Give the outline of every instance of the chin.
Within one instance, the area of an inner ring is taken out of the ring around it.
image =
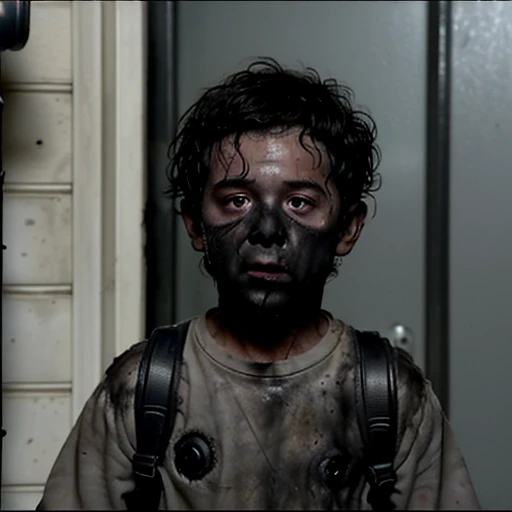
[[[261,288],[263,289],[256,289],[244,290],[238,300],[248,308],[278,313],[280,311],[288,310],[296,306],[296,302],[290,289],[281,290]]]
[[[248,297],[246,297],[244,302],[251,307],[259,309],[263,311],[274,311],[278,312],[279,310],[288,309],[292,306],[292,301],[289,297],[285,297],[275,294],[257,293],[259,294],[252,294]]]
[[[262,291],[257,292],[253,290],[251,292],[238,295],[235,297],[225,298],[220,302],[234,318],[238,318],[243,321],[272,323],[284,321],[288,322],[303,315],[301,306],[287,294],[277,293],[270,293]]]

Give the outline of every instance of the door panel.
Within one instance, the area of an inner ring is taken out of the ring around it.
[[[31,2],[31,21],[29,38],[22,52],[5,52],[2,56],[2,84],[17,84],[38,83],[47,85],[52,84],[72,84],[72,56],[70,8],[70,1],[57,0],[59,1]],[[59,58],[49,58],[50,54]]]
[[[72,355],[72,295],[12,293],[4,290],[2,309],[2,338],[3,342],[2,353],[2,379],[4,383],[14,384],[59,383],[69,383],[72,379]]]
[[[5,193],[3,216],[4,242],[7,247],[4,257],[4,284],[29,285],[35,284],[40,285],[69,284],[72,280],[72,265],[71,194],[27,192],[22,191]]]
[[[399,323],[410,328],[414,336],[414,357],[421,367],[424,363],[424,286],[423,279],[424,257],[425,106],[426,60],[426,2],[225,2],[184,2],[180,3],[179,32],[178,105],[181,114],[197,99],[202,88],[215,84],[220,78],[247,65],[252,57],[271,56],[284,64],[296,67],[302,63],[317,69],[321,76],[334,76],[353,88],[357,104],[367,108],[376,120],[380,135],[378,139],[383,155],[381,167],[383,186],[377,193],[377,216],[369,219],[357,247],[342,263],[339,277],[327,285],[323,307],[358,328],[378,330],[390,336],[392,324]],[[198,314],[216,303],[216,294],[210,279],[203,276],[198,269],[199,255],[193,253],[185,231],[181,225],[178,240],[177,317],[181,319]]]
[[[450,333],[450,418],[467,461],[483,509],[512,509],[510,461],[512,457],[512,400],[510,396],[510,362],[512,358],[512,324],[510,292],[512,288],[512,232],[510,225],[512,210],[510,195],[512,188],[512,5],[508,2],[454,2],[453,15],[451,142],[451,187],[450,238],[451,242],[450,285],[451,328]]]
[[[59,452],[70,431],[71,425],[71,397],[69,392],[4,391],[2,404],[4,427],[7,432],[3,445],[2,464],[2,485],[10,486],[17,485],[43,485],[46,481]]]
[[[52,94],[30,91],[32,92],[11,92],[4,95],[5,102],[3,124],[10,129],[4,131],[3,135],[4,167],[6,171],[6,183],[68,183],[72,182],[71,155],[72,151],[71,134],[71,94]]]

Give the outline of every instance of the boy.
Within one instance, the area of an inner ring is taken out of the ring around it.
[[[160,508],[180,509],[313,508],[368,509],[368,486],[361,467],[361,434],[358,427],[354,379],[356,362],[354,329],[320,308],[325,281],[335,272],[338,258],[348,255],[361,234],[367,210],[363,198],[376,189],[379,156],[373,119],[353,108],[351,91],[331,79],[322,82],[314,70],[291,72],[270,59],[255,63],[205,92],[184,116],[172,145],[171,194],[181,200],[182,215],[194,249],[204,253],[204,266],[216,282],[219,297],[218,306],[190,322],[184,350],[176,420],[163,466],[159,468],[163,486]],[[51,471],[40,509],[125,509],[124,498],[135,486],[130,462],[135,451],[134,400],[138,366],[144,346],[141,342],[116,360],[86,405]],[[398,369],[398,443],[395,464],[397,478],[391,500],[397,509],[479,509],[464,461],[429,383],[403,351],[393,351]]]

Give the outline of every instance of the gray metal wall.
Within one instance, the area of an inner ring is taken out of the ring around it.
[[[512,510],[512,383],[510,379],[512,355],[512,272],[510,268],[512,261],[512,95],[512,4],[508,2],[455,2],[453,15],[451,141],[451,300],[450,367],[451,419],[475,482],[483,507]]]
[[[237,2],[194,2],[180,2],[178,25],[178,109],[180,114],[198,97],[201,88],[214,84],[218,79],[246,65],[251,57],[269,54],[285,64],[296,66],[300,62],[315,67],[322,75],[333,75],[354,87],[357,103],[368,106],[378,125],[383,158],[381,168],[383,187],[377,194],[378,215],[368,223],[358,246],[342,265],[339,277],[328,285],[323,306],[357,327],[375,329],[389,335],[394,322],[408,326],[414,334],[413,354],[418,364],[424,369],[426,343],[424,337],[425,202],[427,6],[425,2]],[[512,409],[509,394],[511,387],[506,378],[512,354],[512,316],[508,312],[512,279],[508,266],[512,259],[512,231],[508,225],[512,210],[508,195],[512,187],[510,164],[512,153],[512,5],[505,2],[454,2],[453,40],[451,161],[450,362],[450,418],[472,474],[483,508],[512,508],[510,461],[512,457]],[[217,303],[212,282],[198,271],[199,255],[193,252],[183,227],[178,228],[177,281],[177,320],[198,314]]]

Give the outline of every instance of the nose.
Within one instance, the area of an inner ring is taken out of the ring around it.
[[[248,238],[249,243],[252,245],[260,245],[265,248],[269,248],[273,245],[277,245],[279,247],[284,247],[286,240],[286,232],[278,213],[269,208],[265,208],[259,213],[253,229]]]

